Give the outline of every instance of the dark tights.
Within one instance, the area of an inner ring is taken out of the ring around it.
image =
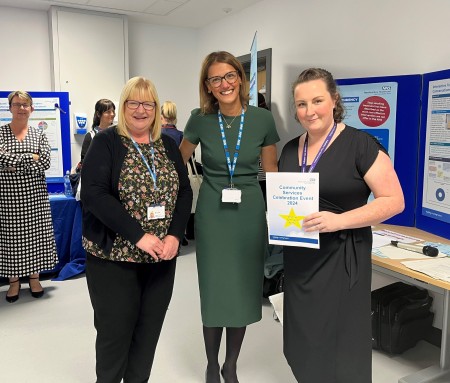
[[[238,383],[236,368],[237,368],[237,361],[245,334],[246,327],[235,328],[227,327],[226,330],[226,352],[225,361],[222,367],[223,375],[226,383]],[[208,363],[206,373],[206,383],[220,383],[220,379],[219,372],[220,368],[218,358],[223,329],[222,327],[207,327],[203,326],[203,332],[207,359]]]

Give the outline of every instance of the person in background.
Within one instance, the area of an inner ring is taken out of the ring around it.
[[[31,295],[35,298],[43,297],[44,291],[39,281],[39,273],[44,270],[52,270],[57,262],[57,255],[45,174],[45,170],[50,168],[50,147],[46,135],[28,124],[29,117],[34,110],[32,98],[26,91],[14,91],[8,95],[9,110],[12,114],[12,119],[10,123],[0,127],[0,276],[9,278],[9,288],[5,298],[7,302],[12,303],[19,299],[20,285],[20,277],[28,276]]]
[[[177,129],[176,125],[177,121],[177,111],[176,104],[170,101],[165,101],[162,106],[161,109],[162,133],[167,135],[174,139],[178,146],[180,145],[183,137],[183,132]]]
[[[83,215],[83,245],[87,252],[86,275],[89,293],[94,312],[94,322],[97,333],[96,342],[96,363],[97,383],[142,382],[148,382],[157,344],[167,309],[172,295],[177,254],[191,210],[192,192],[184,163],[177,145],[171,138],[161,134],[160,106],[156,90],[152,82],[142,77],[134,77],[126,83],[121,93],[118,125],[98,133],[93,140],[90,149],[84,158],[82,170],[83,185],[81,192]]]
[[[292,86],[296,119],[307,132],[289,141],[284,147],[279,160],[279,172],[314,172],[320,174],[319,193],[319,211],[305,217],[302,224],[304,232],[318,232],[320,236],[320,249],[284,246],[284,353],[297,381],[304,383],[371,383],[371,256],[372,238],[371,227],[401,212],[404,208],[403,193],[396,173],[385,149],[375,138],[342,122],[344,115],[343,103],[332,74],[323,69],[311,68],[302,72]],[[371,191],[375,197],[367,204]]]
[[[180,148],[185,162],[189,160],[197,145],[202,145],[203,182],[200,190],[195,217],[195,235],[197,243],[196,251],[204,338],[207,360],[206,383],[219,383],[221,373],[227,383],[237,383],[237,362],[247,325],[259,321],[262,314],[263,265],[265,252],[267,231],[263,196],[257,180],[258,160],[262,156],[262,165],[265,171],[277,171],[276,143],[279,139],[272,114],[266,110],[248,105],[249,99],[245,73],[241,64],[232,54],[223,51],[210,53],[203,61],[200,79],[200,109],[193,110],[186,127]],[[218,358],[223,329],[226,328],[226,360],[220,369]]]
[[[177,111],[176,104],[170,101],[165,101],[161,107],[162,134],[164,134],[172,138],[176,143],[179,147],[183,137],[183,132],[177,129],[176,125],[177,121]],[[193,214],[191,214],[187,226],[187,232],[189,227],[193,227]],[[182,245],[184,246],[188,245],[188,241],[186,235],[182,238]]]
[[[113,124],[116,113],[115,112],[115,105],[111,100],[107,99],[101,99],[96,102],[95,106],[95,110],[93,118],[92,129],[89,133],[85,135],[83,140],[81,152],[81,160],[79,165],[81,166],[88,149],[94,136],[99,132],[109,127]]]

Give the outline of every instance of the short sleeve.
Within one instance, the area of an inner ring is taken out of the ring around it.
[[[200,113],[200,109],[197,108],[192,111],[185,128],[183,134],[184,139],[195,145],[199,145],[200,139],[198,132]]]
[[[363,178],[367,172],[374,163],[378,155],[379,151],[382,151],[388,155],[387,151],[375,137],[364,131],[356,130],[357,150],[357,154],[356,163],[359,173]]]
[[[276,129],[276,125],[272,114],[271,112],[265,109],[259,107],[259,111],[262,112],[262,117],[267,125],[267,133],[264,140],[262,147],[272,145],[280,141],[280,139],[278,133]]]

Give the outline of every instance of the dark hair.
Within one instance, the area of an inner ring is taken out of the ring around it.
[[[335,107],[333,110],[333,118],[337,123],[342,122],[345,116],[345,109],[339,92],[337,89],[337,85],[331,73],[324,69],[318,68],[309,68],[300,73],[300,74],[296,80],[292,85],[292,94],[294,98],[295,89],[299,84],[314,80],[322,80],[326,85],[327,89],[331,96],[336,102]],[[295,113],[295,119],[298,121],[297,115]]]
[[[241,63],[237,58],[230,53],[225,51],[219,51],[217,52],[213,52],[206,56],[202,64],[199,83],[200,105],[201,112],[205,114],[216,112],[218,108],[218,104],[217,100],[212,93],[209,93],[206,81],[208,77],[208,72],[211,65],[215,63],[223,63],[231,65],[238,73],[241,80],[239,96],[242,106],[246,105],[249,99],[248,88],[245,72]]]
[[[92,128],[98,127],[100,123],[101,117],[103,113],[111,109],[115,110],[115,106],[113,102],[111,100],[107,99],[101,99],[96,102],[95,107],[95,112],[94,112]]]
[[[258,92],[258,107],[267,109],[268,110],[270,109],[266,103],[266,101],[264,95],[262,93]]]

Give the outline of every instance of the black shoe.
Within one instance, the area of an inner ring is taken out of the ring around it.
[[[17,294],[13,296],[10,296],[6,295],[5,298],[7,302],[12,303],[16,302],[19,298],[19,295],[21,286],[19,282],[19,279],[16,280],[11,282],[9,282],[10,286],[15,283],[19,283],[19,290]]]
[[[41,298],[44,294],[44,290],[42,287],[42,290],[38,291],[34,291],[31,289],[31,285],[29,281],[30,292],[32,296],[32,297],[37,298]],[[39,277],[33,277],[35,278],[30,277],[29,279],[35,279],[39,280]]]

